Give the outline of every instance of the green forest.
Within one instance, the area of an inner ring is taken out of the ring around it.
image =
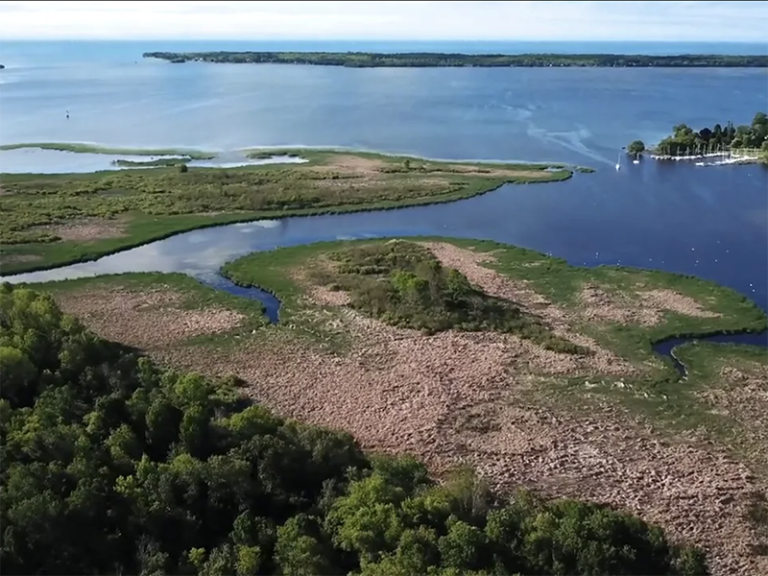
[[[764,152],[768,152],[768,116],[763,112],[757,112],[750,125],[742,125],[736,126],[730,121],[723,126],[716,124],[712,128],[706,127],[696,131],[684,124],[674,126],[672,135],[664,139],[655,147],[655,151],[659,154],[672,156],[710,153],[730,149],[759,149]]]
[[[659,527],[650,526],[636,517],[597,505],[568,500],[545,501],[523,490],[507,501],[494,494],[469,470],[458,471],[440,484],[431,479],[423,465],[413,459],[366,455],[349,435],[286,420],[242,399],[235,379],[216,381],[162,369],[138,352],[98,338],[75,319],[62,313],[50,295],[5,284],[0,289],[0,368],[3,395],[0,400],[2,569],[5,574],[282,575],[357,574],[366,576],[547,574],[552,575],[706,575],[705,555],[697,548],[672,546]]]

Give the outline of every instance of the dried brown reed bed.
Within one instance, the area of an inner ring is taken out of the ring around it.
[[[413,159],[412,168],[402,173],[416,177],[420,185],[437,185],[446,183],[438,176],[465,175],[478,176],[486,178],[520,178],[545,179],[549,177],[548,173],[543,170],[518,170],[488,167],[466,164],[452,164],[448,165],[432,163],[419,159]],[[374,179],[386,176],[385,171],[389,163],[382,159],[342,154],[330,157],[322,166],[313,166],[309,170],[322,174],[332,172],[348,176],[354,175],[366,179]],[[420,170],[423,165],[428,170]]]
[[[324,171],[331,170],[371,175],[380,174],[380,169],[387,165],[383,160],[352,155],[341,154],[332,157],[322,166],[312,168],[318,170]]]
[[[425,243],[444,265],[456,268],[490,295],[512,299],[566,337],[594,350],[591,356],[552,353],[509,334],[446,332],[428,336],[412,330],[394,328],[345,308],[345,294],[307,285],[307,299],[326,308],[326,317],[341,332],[354,336],[354,345],[346,355],[333,354],[296,338],[288,327],[272,327],[266,338],[246,340],[238,348],[176,347],[171,344],[202,330],[218,332],[234,325],[237,314],[220,310],[208,311],[205,320],[189,321],[191,311],[177,311],[178,295],[162,290],[139,295],[117,290],[74,295],[60,299],[65,310],[78,314],[101,335],[145,348],[164,362],[214,375],[236,374],[248,383],[247,394],[280,413],[312,423],[348,430],[368,449],[418,454],[438,473],[458,463],[473,463],[494,485],[504,488],[525,485],[556,496],[569,496],[618,505],[666,527],[673,536],[689,539],[709,549],[715,575],[768,574],[768,559],[751,553],[757,537],[745,516],[751,493],[760,488],[747,468],[716,451],[663,442],[616,408],[595,408],[588,413],[544,406],[534,399],[540,381],[560,375],[619,375],[631,373],[633,366],[570,328],[575,314],[555,306],[522,282],[512,281],[481,265],[494,257],[442,243]],[[295,270],[296,277],[305,285],[310,275]]]
[[[720,370],[717,388],[709,388],[699,391],[698,396],[718,413],[732,418],[742,424],[745,434],[752,436],[752,440],[759,446],[768,446],[768,366],[746,361],[737,366],[725,366]],[[764,454],[761,459],[768,460],[768,455]]]
[[[82,220],[56,224],[43,225],[33,228],[34,231],[42,231],[47,232],[57,237],[62,241],[67,241],[86,242],[104,239],[126,237],[125,222],[121,220],[117,220],[92,218]]]
[[[671,312],[693,317],[706,318],[715,318],[721,315],[705,309],[692,298],[669,289],[639,290],[629,294],[610,294],[597,286],[588,283],[583,289],[580,295],[580,301],[582,305],[581,314],[585,320],[592,322],[608,322],[649,326],[656,325],[662,322],[666,313]]]
[[[344,315],[347,330],[354,330],[359,345],[343,358],[287,339],[244,346],[239,350],[206,353],[191,348],[168,353],[168,362],[221,375],[234,372],[248,383],[248,395],[281,413],[307,422],[348,430],[368,449],[414,454],[424,459],[437,474],[458,463],[471,463],[496,486],[508,489],[522,484],[556,496],[584,498],[627,508],[668,528],[673,535],[702,544],[711,551],[715,574],[765,574],[763,560],[752,555],[749,546],[756,540],[750,525],[742,518],[756,484],[748,469],[720,454],[663,443],[622,414],[607,410],[598,414],[567,413],[541,407],[530,401],[530,392],[535,393],[535,379],[530,372],[530,361],[523,365],[517,361],[525,352],[497,334],[444,332],[428,338],[412,331],[382,326],[377,322],[350,312]],[[467,422],[466,413],[475,411],[476,425]]]
[[[198,310],[190,310],[179,307],[183,300],[183,296],[167,287],[159,287],[153,290],[139,292],[116,288],[105,288],[59,293],[55,297],[62,310],[78,317],[96,333],[105,338],[150,351],[162,349],[197,335],[222,333],[237,327],[244,318],[240,313],[215,307]]]

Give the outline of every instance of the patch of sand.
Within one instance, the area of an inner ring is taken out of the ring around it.
[[[706,310],[692,298],[669,289],[661,289],[633,292],[631,296],[627,295],[609,294],[596,285],[588,284],[583,287],[580,297],[583,308],[580,313],[586,321],[610,322],[624,324],[636,324],[644,326],[656,325],[662,322],[666,312],[673,312],[693,317],[708,318],[720,317],[722,315]]]
[[[27,263],[36,262],[42,260],[41,256],[37,255],[29,254],[6,254],[0,253],[0,265],[4,264],[21,263]]]
[[[73,241],[84,242],[110,238],[117,238],[125,236],[125,224],[123,221],[102,219],[88,219],[84,220],[39,226],[33,229],[46,231],[58,237],[63,241]]]
[[[150,291],[138,292],[115,288],[59,293],[55,297],[62,310],[79,318],[97,334],[107,339],[117,341],[140,349],[157,350],[198,335],[222,333],[237,327],[244,318],[242,314],[225,309],[213,307],[200,310],[187,310],[176,307],[182,300],[182,296],[167,287],[161,287]]]

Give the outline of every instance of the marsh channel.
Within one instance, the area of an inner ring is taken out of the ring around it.
[[[601,168],[593,174],[578,174],[566,182],[506,186],[481,196],[450,203],[392,210],[253,221],[194,230],[87,262],[38,271],[0,277],[3,281],[32,283],[129,272],[182,272],[213,288],[262,302],[271,322],[278,322],[280,299],[262,290],[237,286],[218,273],[223,264],[251,252],[332,240],[388,237],[443,236],[493,240],[537,250],[581,266],[615,265],[657,269],[702,277],[736,289],[768,311],[766,219],[750,198],[734,191],[768,188],[768,170],[759,166],[726,166],[707,171],[679,163],[674,166],[646,161],[638,165],[628,164],[622,172]],[[683,376],[686,370],[674,356],[674,347],[695,339],[724,343],[768,346],[768,332],[756,334],[725,334],[667,339],[654,345],[655,352],[671,358]]]

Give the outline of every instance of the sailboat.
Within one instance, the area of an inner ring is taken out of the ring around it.
[[[621,167],[621,158],[622,152],[620,151],[618,155],[616,167],[617,172]]]

